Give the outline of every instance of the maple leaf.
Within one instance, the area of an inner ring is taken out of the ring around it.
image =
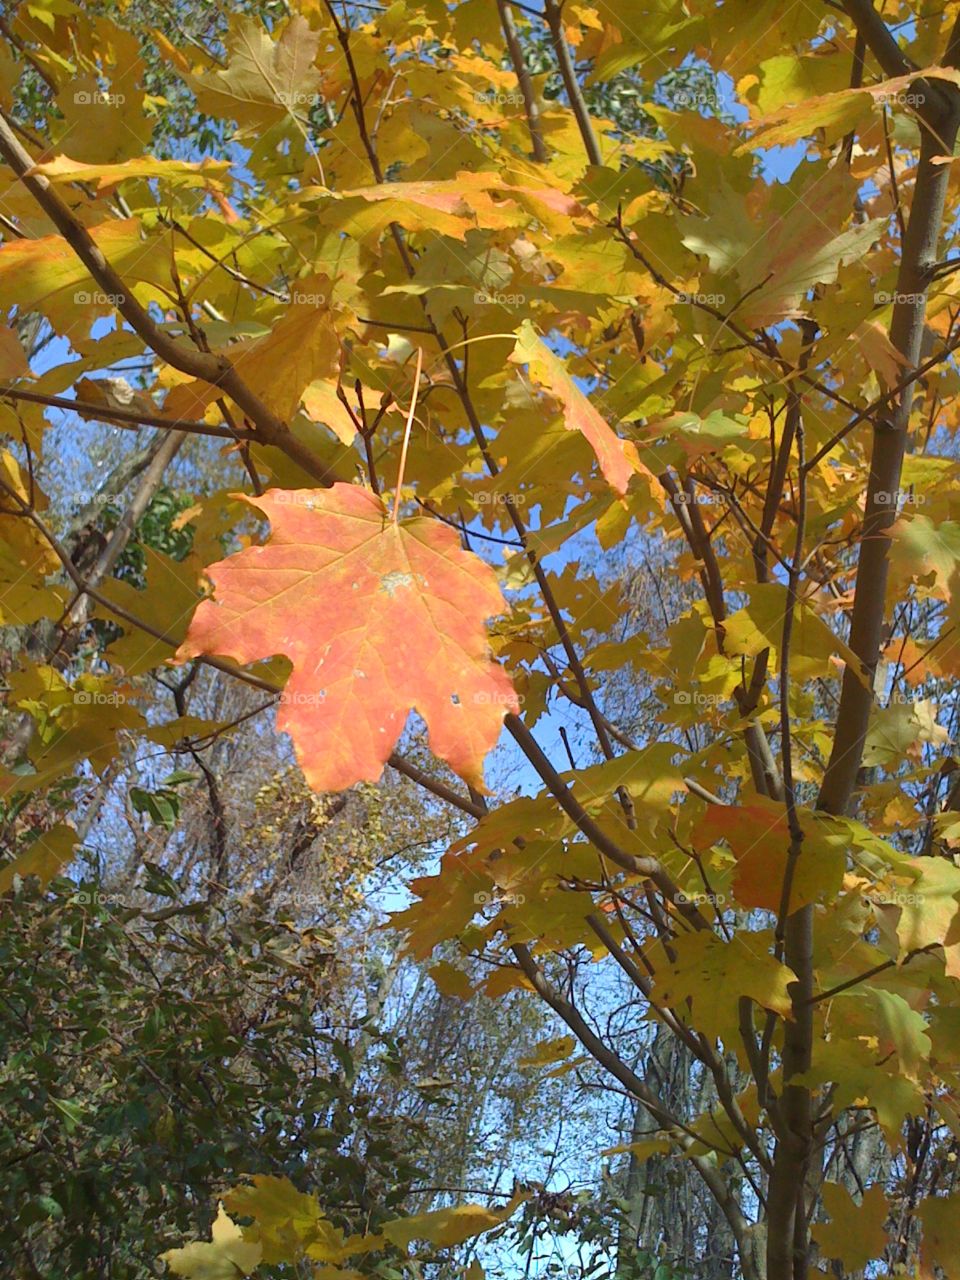
[[[462,1000],[470,1000],[474,994],[474,989],[465,973],[447,961],[441,960],[429,969],[428,973],[442,995],[456,998]]]
[[[97,286],[80,260],[61,236],[44,235],[33,238],[5,241],[0,248],[0,307],[7,309],[15,305],[22,311],[39,310],[56,327],[72,332],[88,331],[94,317],[114,310],[114,301]],[[123,273],[128,283],[155,277],[161,255],[156,256],[155,250],[160,247],[160,238],[145,242],[136,219],[120,219],[88,229],[98,249]],[[168,260],[164,265],[169,276]]]
[[[738,996],[747,995],[761,1005],[788,1019],[791,1015],[791,1001],[788,989],[796,974],[770,954],[771,930],[740,934],[734,942],[728,943],[707,930],[681,935],[672,946],[672,961],[657,966],[656,996],[662,1003],[675,1008],[690,1000],[700,1027],[709,1035],[724,1038],[735,1034]]]
[[[217,189],[222,189],[222,181],[229,173],[229,161],[208,158],[198,162],[156,158],[149,155],[114,163],[89,164],[61,154],[48,161],[35,165],[32,172],[61,183],[88,182],[102,190],[131,179],[140,178],[160,179],[180,185]]]
[[[251,1244],[244,1241],[242,1230],[226,1215],[221,1204],[211,1230],[211,1242],[193,1242],[183,1248],[173,1249],[161,1255],[174,1275],[188,1277],[192,1280],[232,1280],[236,1277],[250,1274],[259,1264],[262,1254],[259,1244]]]
[[[929,1198],[919,1207],[918,1215],[923,1225],[923,1238],[921,1248],[921,1267],[920,1272],[922,1280],[934,1280],[937,1266],[942,1267],[944,1275],[953,1275],[960,1266],[960,1246],[956,1232],[957,1213],[960,1206],[960,1195],[954,1194],[947,1197]]]
[[[0,379],[6,380],[24,377],[32,377],[24,350],[15,332],[5,326],[0,326]]]
[[[385,1223],[383,1234],[390,1242],[405,1250],[414,1239],[425,1239],[440,1247],[452,1247],[493,1228],[507,1220],[526,1197],[522,1192],[514,1195],[502,1209],[494,1210],[470,1203],[434,1210]]]
[[[209,71],[201,76],[185,75],[184,79],[194,89],[199,107],[209,113],[234,119],[248,131],[275,124],[286,116],[306,117],[311,103],[320,100],[323,76],[313,65],[320,45],[320,33],[312,31],[306,18],[299,14],[289,21],[275,42],[260,23],[248,16],[234,14],[231,18],[227,42],[228,64],[227,68]]]
[[[711,195],[707,217],[683,216],[680,220],[683,243],[693,252],[706,257],[717,278],[710,278],[710,289],[730,308],[735,301],[738,323],[760,326],[802,313],[805,294],[816,285],[835,282],[840,266],[861,257],[881,233],[880,219],[836,230],[850,201],[851,179],[843,170],[828,170],[818,184],[816,207],[788,186],[772,188],[762,212],[723,181]]]
[[[329,427],[343,444],[350,445],[356,435],[356,426],[347,409],[339,398],[335,381],[331,379],[317,379],[304,388],[302,400],[305,411],[312,420],[323,423]]]
[[[517,708],[517,699],[507,675],[488,656],[484,619],[502,612],[503,602],[493,571],[477,557],[461,549],[456,533],[436,520],[419,518],[400,524],[385,524],[386,510],[377,495],[356,486],[337,483],[327,491],[272,491],[248,501],[269,517],[273,531],[268,545],[249,548],[208,568],[217,596],[200,604],[177,656],[181,661],[203,654],[220,654],[245,663],[283,653],[294,667],[280,704],[277,726],[291,735],[308,783],[318,791],[339,791],[361,780],[376,781],[413,708],[426,719],[433,751],[462,777],[481,787],[483,758],[495,744],[505,712]]]
[[[776,911],[779,907],[790,845],[790,830],[783,807],[759,798],[753,803],[742,807],[711,805],[696,831],[702,840],[726,840],[736,860],[732,886],[738,902],[744,906]],[[839,891],[843,873],[845,841],[843,832],[832,830],[829,821],[803,813],[804,842],[792,879],[791,905],[793,909],[812,902],[833,900]]]
[[[847,88],[819,96],[807,97],[798,105],[797,98],[752,122],[755,131],[748,142],[741,144],[739,152],[785,145],[823,129],[830,142],[856,127],[870,110],[904,101],[908,90],[921,76],[959,82],[956,69],[934,66],[921,71],[890,79],[865,87]],[[784,59],[787,66],[797,67],[798,59]]]
[[[262,1250],[263,1263],[280,1262],[296,1256],[302,1251],[314,1258],[329,1262],[338,1262],[355,1253],[368,1252],[382,1239],[375,1235],[345,1237],[343,1232],[323,1216],[320,1205],[315,1197],[301,1192],[286,1178],[267,1175],[256,1175],[251,1179],[252,1185],[235,1186],[225,1197],[226,1206],[234,1215],[255,1220],[244,1236]]]
[[[782,642],[783,624],[789,606],[786,584],[775,583],[753,584],[743,591],[749,598],[749,603],[725,619],[723,625],[726,649],[728,653],[755,656],[767,649],[778,651]],[[797,601],[791,649],[791,662],[804,676],[831,672],[833,655],[839,655],[865,687],[869,687],[869,674],[846,643],[838,637],[815,611],[811,601],[803,599]]]
[[[865,1192],[859,1205],[855,1204],[846,1188],[836,1183],[825,1183],[822,1192],[825,1206],[830,1214],[831,1223],[816,1223],[811,1231],[825,1256],[840,1259],[849,1271],[863,1270],[869,1262],[882,1255],[887,1239],[884,1225],[889,1212],[889,1206],[882,1186],[878,1184],[871,1187]]]
[[[38,878],[43,887],[73,859],[78,837],[76,829],[66,824],[59,823],[38,836],[26,850],[0,869],[0,893],[7,893],[13,885],[15,877],[27,878],[33,876]]]
[[[529,321],[525,321],[519,330],[515,349],[510,358],[513,364],[527,364],[531,378],[542,384],[562,404],[564,425],[569,430],[581,432],[596,454],[602,474],[621,496],[625,495],[631,476],[641,470],[636,448],[632,443],[619,438],[575,383],[562,362],[537,335]]]
[[[229,346],[223,350],[247,385],[263,398],[278,417],[287,420],[295,413],[304,390],[313,380],[335,370],[338,346],[329,311],[313,300],[326,297],[330,282],[324,277],[310,277],[308,281],[298,282],[299,295],[307,300],[292,304],[263,337]],[[165,399],[163,412],[171,417],[203,417],[208,406],[221,396],[220,388],[199,380],[192,380],[173,387]]]
[[[949,601],[952,615],[956,612],[957,587],[960,583],[960,523],[948,520],[936,523],[922,514],[899,518],[887,532],[893,543],[891,550],[891,566],[894,585],[901,588],[913,575],[923,587],[924,593]]]

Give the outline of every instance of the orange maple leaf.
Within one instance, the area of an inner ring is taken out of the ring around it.
[[[492,568],[460,546],[456,532],[433,519],[418,518],[399,524],[388,522],[382,500],[366,489],[342,483],[320,490],[272,490],[248,501],[269,517],[273,531],[267,545],[250,547],[208,568],[216,596],[199,604],[177,658],[181,661],[203,654],[218,654],[246,663],[277,654],[285,654],[294,668],[281,699],[277,723],[291,737],[308,783],[318,791],[337,791],[362,780],[377,781],[413,708],[427,721],[432,750],[467,781],[481,787],[484,756],[496,743],[505,712],[516,710],[518,701],[508,676],[490,657],[484,620],[503,611],[503,600]]]

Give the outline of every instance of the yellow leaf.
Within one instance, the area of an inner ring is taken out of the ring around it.
[[[320,46],[321,33],[312,30],[305,16],[298,15],[286,22],[275,41],[262,24],[249,16],[233,13],[229,20],[229,31],[226,37],[227,68],[206,71],[200,75],[183,75],[196,94],[198,106],[212,116],[236,120],[246,134],[288,119],[305,120],[312,106],[322,99],[324,77],[313,64]]]
[[[414,1239],[426,1240],[438,1247],[451,1247],[499,1226],[509,1218],[525,1197],[517,1193],[502,1210],[496,1211],[477,1205],[470,1204],[441,1209],[388,1222],[383,1228],[383,1236],[398,1247],[406,1249]]]
[[[772,953],[773,931],[767,930],[751,933],[741,930],[733,941],[727,942],[705,929],[680,935],[670,943],[674,958],[670,961],[665,954],[656,963],[655,999],[687,1015],[686,1001],[691,1001],[693,1023],[706,1034],[730,1043],[736,1038],[739,1021],[739,997],[748,996],[758,1004],[784,1017],[790,1017],[792,1006],[788,986],[797,979],[793,971],[776,960]],[[658,944],[654,954],[659,954],[663,944]]]
[[[562,406],[564,426],[567,430],[580,432],[595,452],[601,472],[617,493],[624,496],[631,476],[641,470],[635,444],[619,438],[576,384],[563,363],[537,335],[529,320],[518,330],[516,347],[510,358],[512,363],[527,365],[530,377],[545,387]]]
[[[770,582],[745,589],[751,602],[730,616],[723,624],[726,652],[752,657],[769,648],[778,654],[782,641],[784,621],[789,604],[786,584]],[[830,661],[835,655],[841,658],[865,686],[869,682],[860,663],[847,644],[833,632],[807,601],[800,600],[796,605],[790,650],[791,668],[800,679],[828,674],[833,670]]]
[[[245,1242],[241,1230],[226,1214],[221,1203],[212,1228],[211,1242],[194,1242],[182,1248],[169,1250],[160,1256],[174,1275],[196,1280],[236,1280],[237,1276],[248,1276],[258,1265],[261,1259],[260,1245]]]
[[[298,281],[291,305],[264,337],[233,344],[220,352],[229,359],[245,383],[262,398],[271,410],[285,422],[294,416],[306,387],[320,377],[334,372],[339,351],[339,344],[327,308],[329,282],[325,276]],[[222,396],[220,388],[195,379],[176,386],[167,394],[163,408],[164,415],[177,418],[202,418],[208,406]]]
[[[0,326],[0,379],[6,381],[23,377],[33,377],[24,350],[16,333],[6,326]]]
[[[848,1272],[857,1272],[881,1258],[887,1243],[887,1236],[884,1225],[889,1213],[889,1206],[881,1184],[877,1184],[867,1189],[859,1205],[855,1203],[846,1188],[839,1184],[825,1182],[821,1193],[824,1207],[831,1218],[830,1223],[816,1222],[810,1231],[825,1257],[839,1259]]]
[[[337,393],[337,385],[335,380],[315,380],[308,385],[303,392],[302,398],[304,410],[310,418],[327,426],[334,432],[343,444],[351,445],[357,433],[356,425]]]
[[[463,1000],[470,1000],[475,993],[469,979],[465,973],[447,961],[440,961],[431,968],[428,972],[441,994],[454,997]]]
[[[920,1254],[922,1280],[933,1280],[936,1274],[935,1267],[939,1267],[948,1278],[960,1273],[960,1235],[957,1231],[957,1223],[960,1212],[960,1193],[949,1196],[926,1199],[917,1212],[923,1226],[923,1235]]]
[[[26,851],[0,869],[0,895],[9,892],[15,878],[37,877],[42,887],[45,887],[72,859],[78,836],[74,828],[63,824],[57,824],[37,837]]]
[[[42,175],[54,182],[86,182],[100,190],[130,179],[161,179],[179,186],[190,186],[221,189],[229,171],[229,161],[206,158],[199,162],[157,159],[151,156],[142,156],[115,163],[86,163],[62,154],[32,167],[30,173]]]
[[[518,1065],[525,1068],[534,1068],[557,1063],[568,1057],[573,1053],[576,1043],[572,1036],[563,1036],[542,1041],[535,1047],[531,1054],[521,1057]]]

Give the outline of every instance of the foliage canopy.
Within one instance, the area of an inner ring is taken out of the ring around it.
[[[960,1274],[955,1173],[960,1132],[960,893],[956,682],[960,554],[956,261],[949,248],[960,214],[954,166],[960,113],[960,5],[776,4],[663,0],[629,7],[400,0],[386,7],[311,0],[238,12],[204,39],[151,29],[142,50],[131,9],[24,0],[0,25],[0,309],[0,610],[29,640],[7,674],[7,706],[19,722],[0,781],[10,856],[0,888],[53,880],[82,846],[82,788],[106,777],[130,740],[193,759],[233,726],[169,708],[149,675],[243,682],[267,695],[313,789],[338,793],[392,768],[470,821],[393,921],[450,997],[530,992],[565,1026],[558,1057],[585,1053],[646,1115],[632,1153],[688,1161],[727,1224],[744,1280],[801,1280],[813,1269],[933,1278]],[[330,1217],[335,1204],[257,1166],[252,1155],[206,1241],[164,1254],[173,1274],[214,1278],[286,1263],[345,1278],[391,1264],[413,1269],[507,1220],[523,1197],[496,1208],[460,1204],[353,1224]],[[98,422],[151,433],[153,490],[105,520],[84,558],[62,541],[43,489],[51,416],[67,412],[75,457]],[[620,971],[636,1022],[658,1021],[710,1086],[705,1111],[678,1104],[605,1030],[588,976]],[[623,596],[606,565],[656,555],[672,586],[643,630],[623,626]],[[501,731],[523,770],[515,797],[485,785],[483,763]],[[138,813],[175,828],[182,777],[139,786]],[[206,478],[164,512],[150,505],[177,454]],[[613,711],[617,688],[654,707],[636,728]],[[413,762],[409,712],[423,716],[435,763]],[[847,1152],[867,1132],[874,1146],[866,1182]],[[41,359],[24,336],[32,316],[53,336]],[[578,754],[557,737],[558,716],[577,728]]]

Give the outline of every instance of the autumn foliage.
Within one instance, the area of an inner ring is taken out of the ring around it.
[[[221,48],[172,41],[63,0],[16,4],[0,29],[0,309],[0,612],[27,642],[6,676],[8,710],[29,732],[11,737],[1,784],[10,854],[0,888],[67,869],[82,839],[77,806],[35,823],[40,800],[76,773],[102,778],[131,736],[174,752],[222,727],[160,716],[148,672],[242,681],[264,692],[312,790],[336,794],[396,769],[468,824],[392,919],[419,960],[444,949],[436,980],[462,999],[523,991],[543,1002],[608,1083],[646,1109],[634,1156],[667,1153],[695,1169],[731,1231],[744,1280],[800,1280],[810,1274],[960,1277],[956,1168],[960,1129],[960,765],[956,762],[960,539],[954,232],[960,209],[955,150],[960,113],[960,5],[712,3],[397,3],[386,7],[297,1],[282,18],[234,14]],[[139,584],[114,573],[110,555],[79,565],[62,543],[42,489],[51,418],[68,412],[76,452],[96,422],[158,433],[171,456],[194,449],[216,476],[176,518],[190,551],[149,554]],[[227,1195],[211,1237],[164,1255],[173,1275],[226,1277],[288,1262],[351,1278],[389,1247],[415,1266],[414,1240],[446,1249],[501,1225],[517,1207],[449,1206],[344,1239],[316,1197],[260,1174]],[[606,1035],[570,960],[627,981],[637,1019],[666,1027],[709,1086],[709,1109],[691,1115]],[[665,565],[642,628],[624,627],[616,565]],[[201,113],[221,145],[170,143],[160,124],[173,110]],[[496,789],[483,765],[495,748],[519,763],[520,795]],[[21,324],[35,314],[52,330],[55,355],[28,362]],[[178,92],[175,103],[144,88],[143,34]],[[875,1146],[868,1186],[845,1167],[847,1143],[868,1131]],[[414,765],[408,743],[424,726],[435,767]],[[626,84],[644,89],[643,109],[629,117],[615,95]],[[559,722],[577,726],[579,757],[556,735]],[[77,658],[91,633],[103,643],[96,664]],[[671,80],[693,64],[704,73],[693,90]],[[135,386],[116,382],[117,365],[136,360]],[[625,693],[648,711],[621,715]]]

